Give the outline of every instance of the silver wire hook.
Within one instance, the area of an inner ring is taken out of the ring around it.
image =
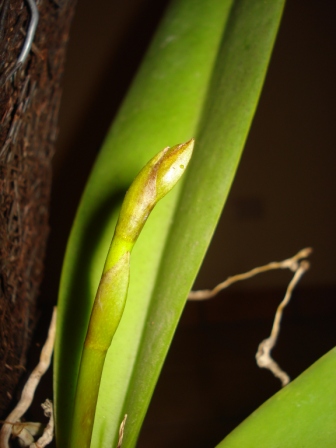
[[[13,69],[9,71],[3,80],[0,81],[0,86],[14,75],[16,71],[20,68],[25,61],[31,49],[39,19],[39,13],[36,4],[34,0],[26,0],[27,3],[30,9],[30,19],[28,29],[26,35],[25,41],[20,54],[16,63]]]
[[[39,19],[39,13],[36,4],[34,0],[26,0],[27,4],[29,5],[30,11],[31,16],[27,32],[25,41],[17,62],[17,66],[22,65],[26,59],[31,49],[35,34]]]

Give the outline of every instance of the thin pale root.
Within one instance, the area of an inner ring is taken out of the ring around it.
[[[291,299],[292,292],[304,273],[309,269],[309,264],[307,260],[301,260],[307,257],[312,253],[312,248],[307,248],[300,250],[295,256],[279,262],[272,262],[263,266],[255,268],[245,273],[230,277],[225,281],[219,284],[211,290],[191,291],[188,296],[188,300],[206,300],[212,298],[224,289],[236,282],[245,280],[261,273],[276,269],[289,269],[295,274],[289,284],[284,298],[277,308],[271,333],[271,335],[260,343],[258,349],[256,356],[256,360],[259,367],[269,369],[275,377],[279,378],[283,386],[287,385],[290,381],[289,377],[273,359],[271,356],[271,352],[275,345],[279,335],[282,316],[284,309]]]
[[[280,367],[273,359],[271,355],[271,351],[274,347],[277,341],[280,331],[281,325],[281,321],[284,309],[290,301],[293,290],[298,283],[304,273],[309,269],[309,265],[308,261],[304,260],[300,264],[287,288],[284,298],[278,307],[275,316],[271,333],[271,335],[260,343],[256,355],[256,362],[260,368],[265,368],[271,371],[275,377],[279,378],[283,387],[289,383],[290,379],[286,372],[283,371]]]
[[[34,397],[35,391],[42,377],[50,365],[54,345],[56,326],[56,307],[54,309],[48,333],[47,339],[42,349],[39,362],[29,377],[24,387],[19,401],[14,409],[5,420],[0,432],[0,448],[9,448],[8,442],[12,433],[13,425],[17,424],[30,406]],[[33,443],[30,447],[35,448],[41,448],[46,445],[37,445]],[[49,418],[53,421],[52,414],[52,409]],[[50,427],[50,420],[46,428]]]
[[[229,277],[223,282],[219,284],[211,290],[205,290],[191,291],[188,296],[188,300],[206,300],[211,298],[217,295],[221,291],[236,282],[248,279],[254,276],[271,270],[280,269],[289,269],[295,272],[298,268],[300,260],[309,256],[312,252],[312,248],[306,248],[301,250],[294,256],[288,259],[278,262],[272,262],[260,267],[257,267],[245,273],[240,274]]]

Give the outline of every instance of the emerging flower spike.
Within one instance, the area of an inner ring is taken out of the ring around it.
[[[190,160],[193,151],[194,143],[194,139],[188,140],[188,142],[164,149],[148,162],[135,179],[127,192],[121,208],[120,214],[104,269],[104,272],[111,268],[126,251],[131,251],[150,213],[159,200],[163,198],[175,185],[181,177],[185,170]]]
[[[126,302],[130,271],[130,254],[137,239],[150,213],[159,200],[163,198],[175,185],[184,173],[192,155],[194,144],[194,138],[188,142],[164,149],[148,162],[135,179],[127,192],[121,208],[120,214],[104,267],[100,283],[96,294],[82,355],[81,364],[78,378],[71,435],[71,448],[89,448],[90,444],[101,377],[106,354],[121,319]]]

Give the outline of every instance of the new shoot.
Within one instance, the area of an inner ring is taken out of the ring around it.
[[[158,201],[164,197],[176,184],[184,172],[191,157],[194,145],[194,138],[188,142],[164,149],[148,162],[135,179],[126,194],[105,263],[102,275],[95,299],[82,354],[80,369],[77,384],[71,435],[71,448],[89,448],[90,446],[99,389],[105,358],[122,316],[126,301],[130,274],[130,255],[134,245],[150,213]]]

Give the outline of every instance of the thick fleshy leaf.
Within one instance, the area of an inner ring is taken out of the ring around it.
[[[161,149],[196,137],[194,156],[185,178],[154,210],[137,242],[132,255],[130,288],[124,314],[106,359],[97,407],[92,446],[98,448],[116,446],[118,429],[124,413],[128,413],[123,448],[134,446],[154,388],[190,288],[206,251],[229,190],[254,113],[266,71],[281,15],[284,1],[242,0],[178,0],[169,8],[143,64],[110,132],[94,167],[80,205],[69,241],[63,269],[59,298],[59,319],[55,358],[55,386],[57,441],[59,447],[67,447],[73,400],[82,346],[85,336],[92,304],[117,217],[117,205],[134,177],[151,157]]]
[[[275,447],[280,448],[297,447],[314,448],[318,447],[331,448],[336,445],[336,428],[335,424],[336,406],[335,402],[336,390],[335,374],[336,366],[336,349],[334,348],[314,364],[290,384],[276,394],[253,413],[220,443],[216,448],[266,448]]]

